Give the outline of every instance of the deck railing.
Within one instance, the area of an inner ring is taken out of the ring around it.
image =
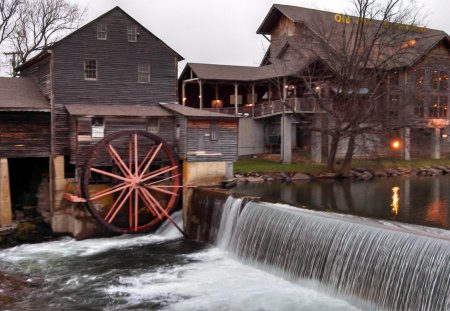
[[[270,101],[255,105],[252,110],[252,107],[238,106],[237,113],[235,107],[219,108],[209,108],[205,110],[223,113],[233,115],[248,116],[252,116],[256,118],[261,117],[282,113],[283,111],[287,113],[321,113],[325,112],[322,107],[331,103],[330,99],[304,98],[288,98],[285,103],[281,100]]]

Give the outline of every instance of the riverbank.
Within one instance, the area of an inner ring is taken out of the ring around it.
[[[300,161],[290,164],[280,164],[276,157],[265,157],[237,160],[234,167],[235,177],[239,183],[252,182],[285,182],[315,179],[332,179],[347,178],[338,173],[327,173],[325,165]],[[403,176],[436,176],[450,174],[450,159],[430,160],[414,160],[410,161],[387,159],[382,160],[355,160],[351,172],[350,178],[356,180],[370,180],[374,178],[383,178]]]
[[[7,248],[23,244],[28,244],[39,243],[53,240],[55,238],[51,229],[49,225],[43,221],[41,217],[37,216],[35,217],[30,217],[19,221],[15,221],[12,226],[0,228],[0,249]]]

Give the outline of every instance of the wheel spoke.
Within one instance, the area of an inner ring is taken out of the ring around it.
[[[119,175],[115,174],[102,170],[95,168],[92,167],[90,170],[97,173],[110,177],[120,180],[127,181],[128,181],[129,183],[130,179],[123,177]]]
[[[162,146],[162,143],[160,143],[154,152],[150,159],[147,163],[140,176],[138,177],[142,178],[144,174],[147,170],[160,150]]]
[[[138,224],[138,220],[139,202],[138,189],[137,187],[134,191],[134,202],[135,200],[134,209],[134,228],[135,232],[137,232]],[[137,167],[136,168],[137,170]]]
[[[154,185],[161,182],[171,179],[172,179],[181,175],[182,174],[177,174],[172,176],[159,180],[146,184],[144,185],[147,186]],[[168,186],[171,187],[178,187],[176,186]]]
[[[124,183],[119,184],[110,188],[108,188],[99,192],[95,193],[88,198],[91,200],[95,200],[102,197],[106,195],[112,194],[116,192],[126,188],[130,186],[129,183],[124,182]]]
[[[111,144],[107,144],[106,147],[107,152],[108,152],[111,157],[116,163],[119,168],[124,175],[125,176],[129,176],[131,175],[131,171],[130,171],[121,157],[115,149]]]
[[[146,189],[142,188],[140,189],[140,193],[142,193],[142,197],[144,198],[146,203],[146,207],[152,212],[154,216],[158,217],[158,219],[162,219],[163,218],[159,212],[158,213],[158,209],[153,206],[154,204],[152,199],[151,199],[152,197]]]
[[[157,213],[157,211],[153,208],[151,204],[143,194],[141,189],[138,189],[138,194],[144,204],[150,212],[154,217],[160,217]]]
[[[122,201],[118,206],[116,209],[116,210],[111,216],[109,220],[106,221],[110,224],[115,218],[117,214],[121,209],[127,200],[128,198],[131,194],[133,190],[132,187],[128,192],[124,199]]]
[[[105,217],[105,220],[109,220],[108,219],[114,211],[119,203],[122,199],[126,191],[126,188],[123,188],[119,196],[115,201],[113,205]]]
[[[140,173],[142,170],[142,168],[147,162],[151,156],[153,152],[156,147],[157,146],[152,146],[149,151],[144,158],[140,164],[138,169]]]
[[[137,135],[138,134],[134,133],[134,155],[135,171],[134,170],[135,176],[138,176],[138,160],[139,156],[138,153],[138,140]]]
[[[168,213],[167,212],[160,204],[152,195],[147,189],[143,188],[142,188],[145,192],[150,200],[153,202],[156,207],[164,216],[169,217]]]
[[[140,181],[143,182],[144,182],[153,178],[160,175],[170,171],[174,170],[178,168],[178,166],[167,166],[160,169],[149,174]]]

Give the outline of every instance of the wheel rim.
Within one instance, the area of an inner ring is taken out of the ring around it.
[[[180,184],[180,177],[178,159],[163,140],[157,136],[143,131],[120,131],[103,139],[95,145],[88,159],[82,178],[81,189],[89,210],[98,221],[113,231],[123,233],[135,233],[149,230],[165,218],[178,201]]]

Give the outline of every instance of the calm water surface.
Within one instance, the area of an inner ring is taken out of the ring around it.
[[[259,197],[274,202],[282,202],[293,205],[319,210],[325,210],[345,213],[374,218],[397,221],[446,229],[450,229],[450,214],[449,210],[450,194],[450,176],[441,176],[439,177],[406,177],[382,179],[377,179],[370,181],[352,182],[348,180],[334,181],[321,181],[286,183],[255,183],[241,184],[234,188],[233,192]]]

